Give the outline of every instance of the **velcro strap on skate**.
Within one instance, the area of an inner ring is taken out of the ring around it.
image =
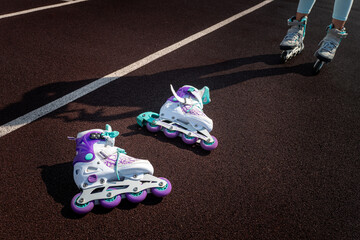
[[[104,159],[109,158],[107,157],[115,154],[118,152],[118,151],[116,147],[106,147],[104,148],[99,151],[99,155]]]
[[[303,26],[306,25],[302,22],[298,21],[290,21],[292,22],[288,21],[288,25],[291,26]]]
[[[348,35],[348,33],[344,31],[340,32],[339,31],[338,35],[341,39],[345,39]]]
[[[306,24],[306,19],[302,18],[300,21],[296,20],[296,17],[294,16],[288,19],[288,26],[305,26]]]
[[[328,33],[332,36],[335,36],[333,37],[343,39],[347,37],[348,33],[347,34],[346,30],[344,26],[341,30],[336,29],[333,24],[331,24],[327,27],[326,32]]]

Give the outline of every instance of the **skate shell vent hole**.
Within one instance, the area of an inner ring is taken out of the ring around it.
[[[129,187],[129,185],[124,185],[122,186],[110,186],[108,189],[114,190],[125,189]]]
[[[129,185],[125,185],[121,186],[109,186],[108,190],[109,189],[111,188],[111,190],[114,190],[125,189],[129,187]]]
[[[78,175],[80,170],[78,168],[75,172],[77,176]]]
[[[93,167],[88,167],[86,170],[87,174],[88,173],[96,172],[98,169],[99,168]]]

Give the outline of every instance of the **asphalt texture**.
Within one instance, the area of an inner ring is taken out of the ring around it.
[[[346,26],[349,34],[340,47],[333,62],[326,65],[318,75],[312,76],[313,55],[331,20],[333,1],[318,0],[309,18],[304,52],[287,63],[281,65],[279,45],[287,30],[287,19],[296,13],[297,1],[276,0],[252,13],[80,98],[1,138],[0,239],[360,239],[360,86],[359,79],[360,3],[355,1]],[[86,2],[0,20],[0,97],[0,120],[2,125],[67,94],[95,80],[115,71],[255,5],[261,1],[204,0],[148,1],[90,0]],[[124,199],[117,208],[110,210],[97,206],[85,216],[78,216],[71,211],[70,201],[79,191],[74,183],[72,161],[75,155],[75,143],[66,138],[88,129],[103,128],[108,124],[121,133],[116,140],[116,145],[125,149],[130,156],[149,160],[155,168],[155,176],[168,178],[174,187],[170,195],[162,199],[150,196],[141,204],[132,204]],[[210,153],[196,145],[188,146],[179,139],[168,139],[161,133],[154,134],[136,125],[136,116],[145,111],[157,112],[171,94],[170,83],[176,88],[189,84],[201,89],[205,85],[210,88],[211,103],[205,106],[204,111],[214,122],[213,134],[219,141],[219,147]],[[4,0],[0,8],[2,14],[58,3],[59,1],[46,1]]]

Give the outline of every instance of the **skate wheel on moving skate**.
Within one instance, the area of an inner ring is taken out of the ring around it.
[[[157,132],[161,130],[161,126],[152,124],[153,123],[148,122],[147,121],[146,126],[148,130],[148,131],[153,132]]]
[[[184,134],[181,136],[183,142],[187,144],[194,144],[197,140],[197,138],[196,137],[192,137]]]
[[[171,183],[168,179],[161,177],[159,178],[162,179],[166,181],[168,183],[165,186],[161,187],[152,188],[151,191],[154,196],[159,197],[164,197],[171,193],[172,187]]]
[[[127,199],[129,199],[127,200],[133,203],[139,203],[145,199],[147,195],[147,191],[146,190],[142,190],[144,191],[141,191],[137,193],[127,193],[125,194]]]
[[[281,63],[285,63],[288,59],[287,58],[287,51],[283,51],[280,56],[280,61]]]
[[[212,137],[214,140],[214,141],[210,143],[203,140],[201,140],[200,144],[203,149],[206,150],[210,151],[215,149],[218,145],[218,139],[217,141],[216,137],[212,136]]]
[[[318,59],[315,63],[313,67],[313,74],[315,75],[319,73],[324,64],[324,62]]]
[[[121,201],[121,196],[119,195],[117,195],[107,199],[102,199],[99,201],[101,206],[105,208],[113,208],[119,205]],[[106,191],[110,191],[115,190],[114,188],[110,188]]]
[[[164,132],[165,136],[169,138],[174,138],[178,136],[179,134],[179,132],[178,131],[168,130],[170,129],[165,129]]]
[[[81,194],[82,193],[78,193],[72,198],[71,203],[71,207],[74,212],[78,214],[85,214],[89,212],[93,209],[94,205],[94,202],[92,201],[84,204],[80,204],[76,202]]]

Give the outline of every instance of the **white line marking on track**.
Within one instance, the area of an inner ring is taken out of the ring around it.
[[[266,0],[252,7],[233,16],[210,27],[178,42],[154,53],[142,59],[119,70],[107,75],[64,96],[26,114],[1,126],[0,127],[0,138],[11,132],[16,130],[61,107],[111,82],[140,68],[154,61],[159,58],[164,56],[216,30],[258,9],[274,1],[275,0]]]
[[[56,4],[40,7],[35,8],[21,11],[7,14],[0,15],[0,19],[2,19],[17,16],[26,14],[30,13],[44,10],[54,8],[56,8],[72,4],[74,4],[84,2],[89,0],[74,0],[72,1],[67,1],[63,3]]]

